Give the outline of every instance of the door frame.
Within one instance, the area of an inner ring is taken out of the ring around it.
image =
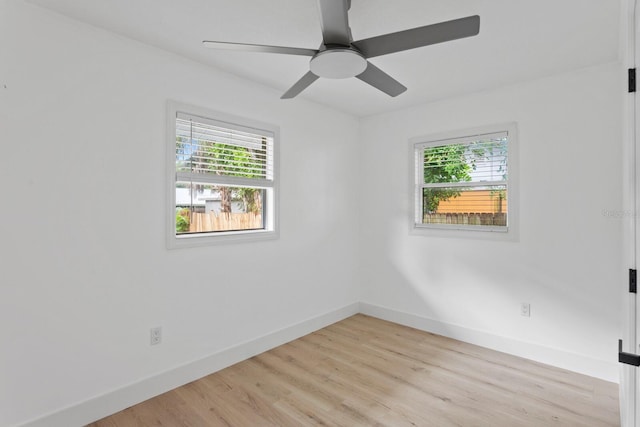
[[[638,252],[637,244],[639,240],[637,218],[639,194],[638,171],[640,164],[636,142],[640,140],[639,130],[640,114],[639,96],[629,90],[629,86],[625,80],[623,108],[623,156],[625,160],[623,166],[623,206],[624,218],[623,231],[624,259],[622,265],[624,269],[635,269],[638,264]],[[640,25],[640,12],[637,8],[639,0],[622,0],[621,4],[621,44],[622,72],[626,74],[628,70],[636,68],[636,58],[640,58],[640,40],[638,32]],[[620,405],[621,427],[636,427],[640,421],[640,392],[637,387],[640,383],[639,370],[636,366],[620,364]],[[637,294],[629,291],[629,283],[625,281],[621,286],[623,298],[623,320],[622,325],[623,351],[635,354],[640,353],[638,346],[640,328],[638,324],[637,307]]]

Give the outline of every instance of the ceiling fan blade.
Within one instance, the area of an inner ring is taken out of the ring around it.
[[[367,67],[364,72],[356,76],[359,79],[387,94],[393,97],[397,96],[407,90],[407,88],[387,74],[369,62],[367,62]]]
[[[305,89],[319,78],[318,76],[309,71],[288,90],[281,97],[281,99],[289,99],[295,97]]]
[[[324,45],[336,45],[349,46],[351,39],[351,32],[349,26],[347,13],[350,5],[350,0],[318,0],[320,13],[321,27]]]
[[[311,49],[263,45],[238,43],[211,41],[205,40],[202,44],[206,47],[216,49],[232,50],[250,52],[274,53],[307,56],[314,56],[319,50]]]
[[[353,42],[352,45],[358,49],[366,58],[370,58],[391,53],[407,50],[476,35],[479,33],[480,19],[481,18],[477,15],[467,17],[416,28],[374,37]]]

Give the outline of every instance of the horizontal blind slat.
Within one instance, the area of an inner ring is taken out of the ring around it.
[[[176,182],[187,183],[195,183],[237,187],[260,188],[273,188],[274,184],[272,180],[264,179],[247,178],[232,176],[221,176],[209,174],[200,174],[188,172],[176,172]]]
[[[275,135],[270,131],[250,127],[223,121],[181,112],[177,112],[176,124],[192,121],[198,125],[209,126],[215,128],[233,130],[239,133],[243,133],[257,135],[261,135],[272,138]]]
[[[415,144],[415,148],[424,148],[436,146],[444,146],[454,144],[466,144],[471,142],[493,140],[497,140],[504,139],[508,138],[508,132],[505,131],[503,132],[488,133],[484,134],[470,135],[462,137],[457,137],[445,139],[435,140],[423,142],[419,142]]]
[[[479,188],[502,187],[506,188],[507,184],[505,181],[497,181],[475,182],[470,181],[468,182],[457,182],[435,183],[425,183],[417,185],[420,188],[474,188]]]

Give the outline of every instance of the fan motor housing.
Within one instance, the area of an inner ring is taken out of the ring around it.
[[[353,77],[362,73],[367,67],[367,62],[365,57],[359,52],[352,48],[341,47],[339,48],[331,48],[319,52],[310,59],[310,70],[316,75],[320,77],[335,79],[340,79]]]

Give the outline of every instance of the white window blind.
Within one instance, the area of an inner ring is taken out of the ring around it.
[[[507,132],[425,143],[416,145],[422,152],[421,160],[424,184],[428,187],[437,187],[439,182],[443,185],[475,186],[498,182],[507,180]],[[469,168],[460,168],[464,164]],[[457,176],[456,171],[462,172]]]
[[[176,121],[176,176],[178,181],[184,181],[268,188],[273,186],[274,167],[273,154],[273,135],[269,132],[177,112]]]

